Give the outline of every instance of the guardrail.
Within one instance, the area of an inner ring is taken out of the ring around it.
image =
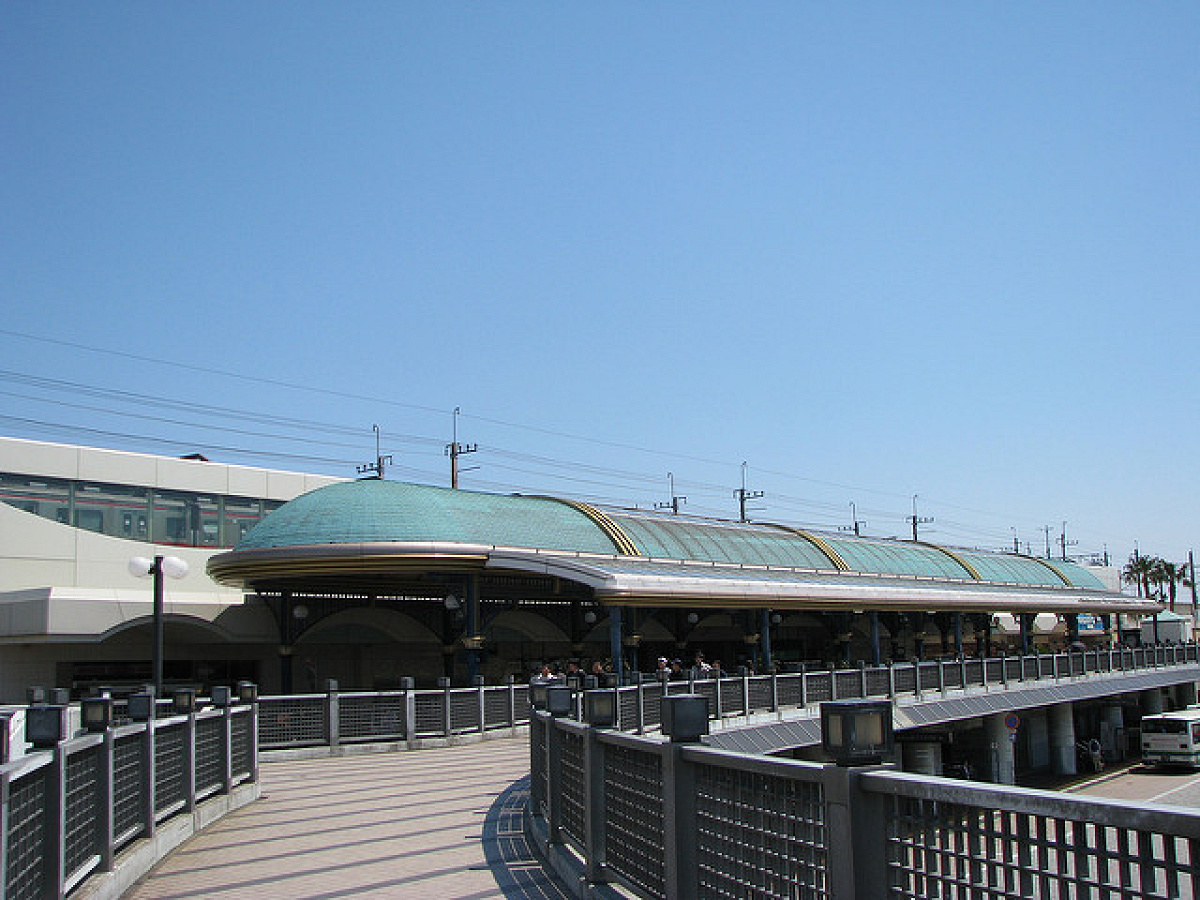
[[[617,729],[642,733],[660,726],[663,698],[684,692],[706,696],[711,719],[746,716],[837,699],[917,696],[973,687],[1002,686],[1200,662],[1200,645],[1191,644],[1009,657],[894,663],[883,666],[756,676],[705,677],[693,672],[681,680],[662,680],[645,674],[635,675],[637,684],[611,688],[616,692]],[[512,728],[529,723],[531,685],[511,683],[506,685],[377,692],[340,692],[335,687],[323,693],[260,697],[259,742],[263,750],[378,742],[404,742],[417,747],[423,739],[445,738]],[[581,689],[588,686],[586,678],[576,677],[571,685]]]
[[[1055,897],[1092,898],[1185,898],[1200,895],[1200,812],[1160,806],[1131,806],[1114,801],[896,772],[885,767],[853,768],[741,754],[600,729],[537,711],[531,725],[531,795],[529,828],[542,850],[584,897],[604,883],[615,883],[643,898],[875,898],[968,898]]]
[[[0,767],[0,899],[62,898],[92,873],[112,871],[116,853],[139,839],[153,837],[161,825],[174,817],[194,811],[198,803],[216,794],[228,794],[236,785],[257,780],[256,709],[253,705],[221,708],[109,728],[59,742],[51,749],[35,751]]]

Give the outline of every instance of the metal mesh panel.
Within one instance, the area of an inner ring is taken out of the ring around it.
[[[517,722],[528,722],[531,717],[531,708],[529,700],[529,690],[528,685],[521,685],[514,688],[514,714]]]
[[[749,696],[751,709],[755,711],[766,711],[772,709],[772,678],[752,678],[749,683]]]
[[[64,846],[64,871],[69,878],[95,859],[100,853],[98,825],[103,814],[100,804],[101,752],[100,746],[92,746],[70,755],[67,760],[66,771]]]
[[[890,689],[890,682],[887,668],[872,668],[867,671],[867,688],[868,696],[875,697],[883,697],[888,696]]]
[[[965,677],[966,685],[979,685],[983,683],[984,671],[984,661],[977,659],[971,659],[966,661],[965,666]]]
[[[809,704],[832,700],[833,672],[821,672],[806,674],[806,699]]]
[[[699,896],[703,898],[823,898],[827,896],[826,869],[827,854],[823,788],[817,783],[721,767],[698,765],[696,771],[696,816]]]
[[[405,694],[390,693],[374,695],[340,695],[338,707],[339,738],[343,741],[351,741],[368,739],[390,739],[397,740],[406,738],[405,721]]]
[[[439,735],[443,733],[445,728],[445,719],[444,692],[432,693],[422,693],[415,694],[415,707],[416,729],[418,734],[428,735],[433,734]]]
[[[838,699],[857,698],[862,697],[862,683],[861,674],[856,671],[839,671],[832,674],[837,679],[837,695]]]
[[[224,737],[223,718],[214,716],[196,719],[195,738],[195,789],[198,795],[222,787],[224,778]]]
[[[664,871],[662,773],[661,758],[656,754],[623,747],[610,746],[606,748],[604,778],[607,819],[606,845],[608,868],[632,885],[656,896],[664,896]]]
[[[950,663],[942,666],[944,680],[945,686],[949,689],[960,688],[964,686],[963,670],[963,666],[957,663]]]
[[[267,698],[260,701],[259,735],[260,747],[271,748],[325,743],[327,734],[326,713],[326,697],[289,697]]]
[[[543,720],[534,717],[530,722],[529,732],[530,746],[530,803],[535,813],[545,816],[544,802],[547,796],[546,790],[547,784],[546,750],[547,730]]]
[[[662,706],[662,699],[666,694],[666,690],[661,682],[656,682],[643,687],[643,713],[647,727],[656,727],[661,724]]]
[[[710,717],[719,713],[717,702],[717,689],[714,681],[704,680],[706,681],[695,681],[694,686],[694,693],[702,696],[706,698],[708,713]]]
[[[938,690],[940,683],[939,665],[937,663],[927,662],[918,664],[918,669],[921,687],[923,691]]]
[[[719,686],[721,707],[720,711],[721,715],[739,714],[743,712],[743,684],[741,678],[720,679]]]
[[[144,820],[143,769],[144,733],[140,732],[115,739],[113,781],[114,803],[114,830],[115,844],[119,846],[143,832],[146,824]]]
[[[565,836],[572,840],[582,849],[585,845],[585,799],[584,794],[586,779],[584,768],[584,739],[582,735],[571,731],[560,730],[561,752],[558,784],[561,791],[561,820],[560,825]]]
[[[510,690],[506,687],[500,688],[486,688],[484,696],[485,727],[490,728],[507,727],[511,725]]]
[[[45,840],[48,767],[42,767],[10,783],[7,830],[7,849],[5,879],[6,891],[4,896],[10,900],[40,900],[44,895],[46,868]]]
[[[250,714],[246,713],[239,714],[235,713],[231,721],[231,750],[232,754],[231,773],[234,778],[251,775],[253,763],[253,748],[254,735],[250,732],[253,720]]]
[[[1003,679],[1006,662],[1003,660],[989,659],[984,662],[988,684],[998,683]]]
[[[795,707],[801,704],[802,696],[801,681],[803,676],[797,675],[780,676],[777,680],[777,695],[780,706],[790,706]]]
[[[477,690],[469,691],[451,691],[450,696],[450,711],[451,715],[450,726],[453,732],[477,731],[481,728],[479,706],[479,698]]]
[[[183,730],[181,726],[158,728],[155,735],[155,812],[158,814],[185,800],[182,769],[183,765]]]
[[[889,801],[887,861],[890,897],[924,900],[932,896],[950,900],[985,900],[1014,897],[1073,897],[1100,900],[1195,897],[1200,885],[1200,842],[1135,828],[1028,813],[978,807],[945,801],[895,797]]]
[[[618,712],[620,727],[624,729],[633,729],[637,727],[637,713],[638,707],[637,688],[632,689],[620,690],[618,694],[619,708]]]

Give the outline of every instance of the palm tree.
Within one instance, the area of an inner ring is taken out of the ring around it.
[[[1125,581],[1136,586],[1138,596],[1150,598],[1151,594],[1150,589],[1151,577],[1154,570],[1153,557],[1142,556],[1135,553],[1122,571],[1122,576]]]
[[[1163,560],[1159,560],[1162,579],[1166,584],[1169,596],[1169,609],[1174,612],[1178,584],[1190,585],[1190,571],[1187,563],[1177,565]]]

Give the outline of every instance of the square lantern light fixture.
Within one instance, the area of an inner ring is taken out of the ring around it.
[[[214,685],[211,690],[211,699],[213,706],[223,708],[231,705],[232,696],[232,692],[229,686],[225,685]]]
[[[258,698],[258,687],[254,682],[248,681],[239,681],[237,687],[238,701],[242,704],[252,704],[256,702]]]
[[[145,722],[155,719],[156,700],[154,695],[145,691],[129,695],[127,703],[127,710],[130,719],[137,722]]]
[[[886,700],[842,700],[821,703],[822,744],[825,754],[840,766],[876,765],[891,756],[894,750],[892,703]]]
[[[36,749],[51,749],[67,737],[68,710],[66,706],[52,705],[40,705],[28,708],[26,712],[26,738]]]
[[[604,689],[592,689],[584,692],[584,712],[586,722],[594,727],[603,728],[610,728],[615,727],[617,718],[617,695],[615,691]]]
[[[567,685],[549,685],[547,688],[546,711],[555,717],[567,716],[571,713],[573,704],[573,690]]]
[[[183,715],[187,715],[196,712],[196,689],[189,687],[177,688],[173,693],[172,698],[172,706],[174,714]]]
[[[546,709],[549,683],[540,679],[536,679],[530,682],[529,695],[529,700],[531,705],[534,709],[541,710]]]
[[[662,731],[673,743],[696,742],[701,736],[709,733],[708,699],[702,694],[679,694],[663,698],[661,709]]]
[[[103,732],[113,724],[113,702],[110,696],[105,695],[81,699],[81,718],[83,727],[89,732]]]

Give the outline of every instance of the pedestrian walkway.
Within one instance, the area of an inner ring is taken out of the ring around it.
[[[421,897],[425,900],[492,898],[565,900],[569,895],[544,871],[524,840],[522,813],[528,794],[529,747],[527,738],[503,738],[451,748],[266,763],[261,765],[262,798],[216,823],[181,846],[126,895],[131,900],[252,900]]]

